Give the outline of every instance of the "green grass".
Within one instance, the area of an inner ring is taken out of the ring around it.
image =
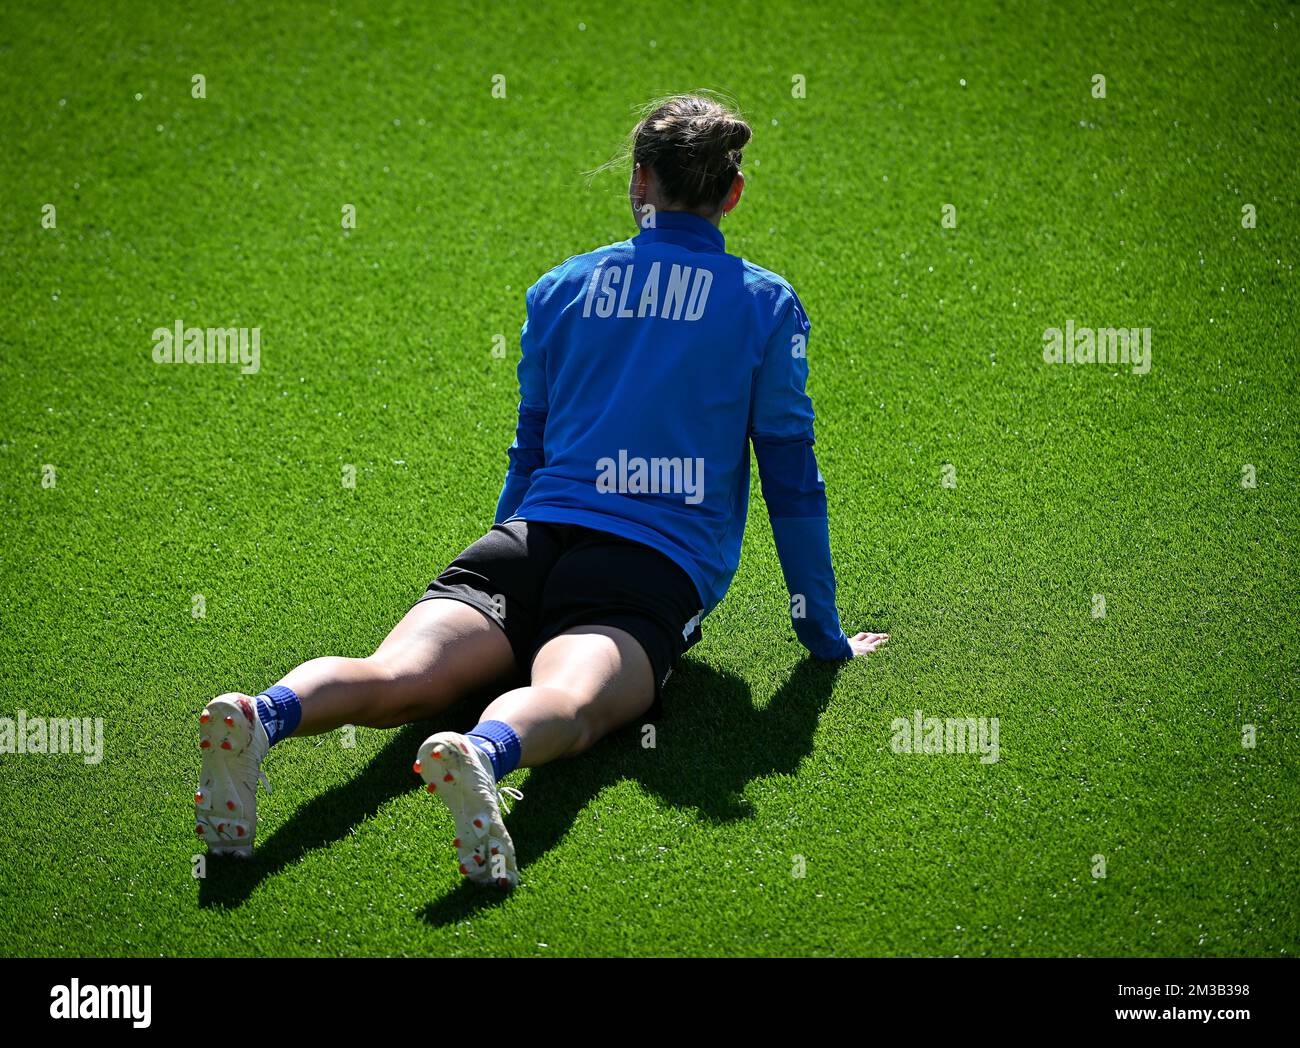
[[[1284,955],[1300,946],[1297,504],[1297,17],[1294,5],[1008,4],[852,4],[853,17],[786,4],[659,6],[649,13],[594,0],[563,15],[532,4],[342,12],[310,4],[8,4],[0,16],[0,253],[5,291],[0,328],[0,714],[102,716],[106,757],[0,755],[0,948],[7,954],[1029,954]],[[730,249],[788,277],[812,317],[811,380],[845,627],[892,632],[885,652],[840,668],[807,663],[789,627],[785,594],[756,481],[740,574],[672,683],[655,750],[627,731],[580,758],[510,778],[527,795],[511,817],[525,884],[505,898],[458,883],[444,818],[408,767],[427,731],[473,723],[470,707],[430,724],[289,742],[272,752],[255,861],[191,877],[196,712],[214,692],[260,689],[307,657],[369,653],[433,576],[490,524],[513,430],[523,289],[563,258],[630,235],[624,172],[582,177],[615,151],[641,100],[702,85],[732,92],[755,125],[745,200],[724,227]],[[150,331],[178,320],[262,328],[261,371],[153,364]],[[892,753],[890,720],[913,712],[1000,718],[1000,761]],[[1066,323],[1152,327],[1152,370],[1043,364],[1042,332]],[[357,229],[340,229],[342,205],[357,206]]]

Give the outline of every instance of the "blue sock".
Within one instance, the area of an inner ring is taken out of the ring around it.
[[[300,699],[292,690],[282,685],[275,685],[256,696],[254,700],[259,719],[267,732],[271,745],[292,734],[300,724],[302,711]]]
[[[521,741],[513,729],[506,722],[492,720],[481,722],[466,735],[473,743],[489,755],[495,778],[498,782],[517,767],[521,758],[522,748]]]

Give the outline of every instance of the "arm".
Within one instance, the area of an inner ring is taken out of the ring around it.
[[[750,432],[777,551],[791,600],[791,620],[797,636],[813,656],[826,660],[852,657],[856,651],[842,629],[835,603],[836,585],[831,559],[825,487],[813,453],[813,407],[806,391],[808,369],[806,347],[810,324],[796,296],[784,306],[782,318],[764,350],[764,357],[756,378],[751,411]]]
[[[516,436],[508,452],[509,464],[493,522],[502,523],[515,513],[529,490],[532,474],[544,464],[543,440],[548,404],[543,348],[530,335],[530,318],[532,299],[531,289],[525,297],[526,315],[521,334],[522,356],[517,370],[520,392]]]

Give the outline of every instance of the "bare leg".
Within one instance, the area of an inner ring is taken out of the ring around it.
[[[647,712],[654,701],[654,683],[650,662],[639,642],[623,629],[594,625],[577,627],[552,639],[537,652],[532,665],[530,685],[505,693],[491,703],[482,714],[481,720],[501,720],[512,726],[522,743],[521,766],[535,767],[560,757],[577,755],[608,734]]]
[[[294,691],[302,702],[302,718],[294,736],[319,734],[348,724],[378,728],[390,728],[427,718],[453,704],[469,692],[497,681],[516,668],[513,651],[502,629],[479,610],[454,599],[438,598],[416,603],[371,656],[364,658],[324,657],[301,664],[278,682]]]

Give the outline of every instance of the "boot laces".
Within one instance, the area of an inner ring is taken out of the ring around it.
[[[508,795],[517,801],[522,800],[524,795],[518,789],[508,786],[502,786],[498,788],[498,799],[508,815],[512,809],[506,802],[504,797]]]

